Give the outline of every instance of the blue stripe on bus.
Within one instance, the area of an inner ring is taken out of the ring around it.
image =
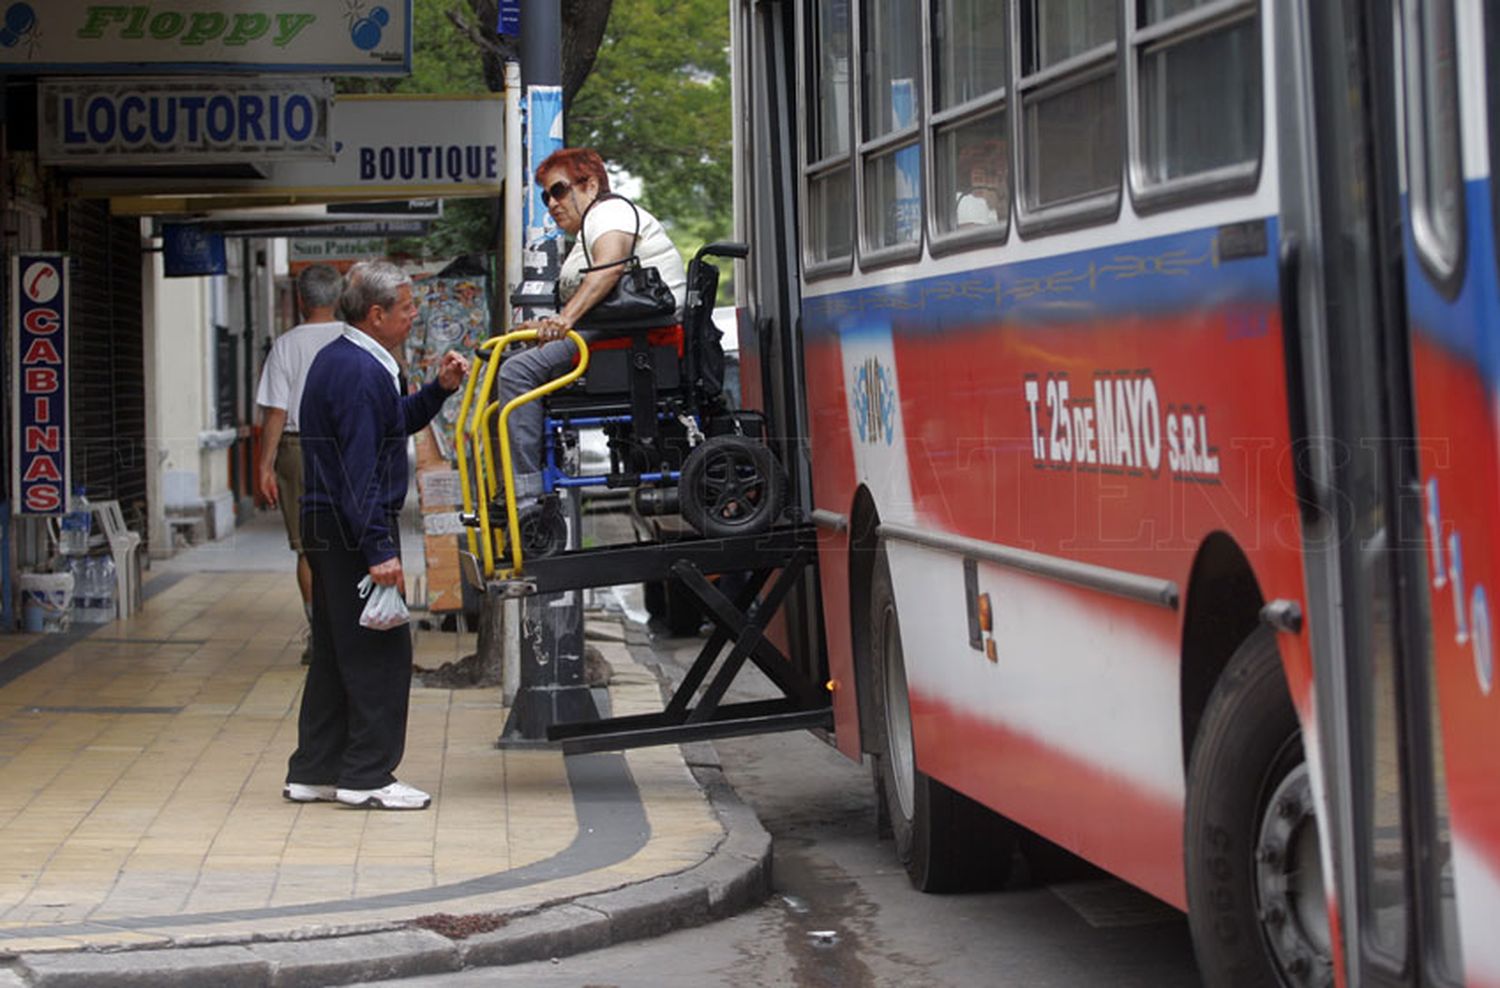
[[[1408,304],[1416,331],[1461,359],[1478,367],[1490,392],[1500,391],[1500,295],[1496,295],[1497,263],[1490,182],[1487,178],[1468,181],[1466,192],[1466,244],[1462,283],[1456,299],[1446,299],[1425,271],[1420,270],[1409,230],[1405,239],[1412,265],[1418,269],[1407,280]]]
[[[804,300],[807,331],[814,334],[852,330],[868,321],[870,314],[879,313],[904,332],[938,331],[959,324],[992,323],[997,319],[1026,324],[1064,323],[1077,324],[1116,316],[1166,314],[1207,307],[1275,304],[1277,285],[1276,259],[1277,222],[1266,219],[1265,254],[1227,260],[1217,257],[1214,243],[1219,231],[1213,227],[1024,262],[1010,263]]]

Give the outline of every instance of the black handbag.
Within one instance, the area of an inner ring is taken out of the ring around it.
[[[678,305],[676,298],[655,267],[642,265],[639,256],[634,253],[623,259],[594,266],[584,241],[583,248],[586,266],[582,274],[622,265],[624,269],[611,292],[589,309],[579,321],[579,328],[609,331],[659,327],[673,324]],[[636,225],[632,240],[633,250],[640,233],[640,214],[638,208],[625,196],[612,195],[599,197],[589,208],[606,198],[618,198],[627,202],[635,214]]]

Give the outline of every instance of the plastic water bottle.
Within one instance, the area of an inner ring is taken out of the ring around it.
[[[72,501],[72,510],[65,514],[61,522],[61,550],[64,554],[80,556],[87,552],[92,519],[90,505],[85,495],[85,488],[79,487],[75,491]]]
[[[107,555],[98,558],[96,603],[98,608],[98,622],[107,623],[114,620],[116,615],[116,595],[117,589],[116,568],[112,557]]]
[[[102,561],[99,557],[87,556],[84,562],[84,620],[90,624],[103,623],[105,619],[101,601],[101,585]]]
[[[92,557],[84,556],[81,560],[82,579],[77,592],[79,597],[80,609],[79,619],[86,624],[96,623],[96,609],[94,601],[94,594],[97,568]]]
[[[74,623],[83,624],[92,622],[88,595],[90,574],[89,565],[90,560],[87,556],[79,555],[69,558],[69,566],[74,582],[71,606]]]

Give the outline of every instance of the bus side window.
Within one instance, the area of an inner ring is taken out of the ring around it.
[[[850,0],[818,0],[807,7],[803,90],[807,93],[806,174],[807,187],[805,224],[806,262],[810,273],[832,266],[845,270],[853,252],[853,187],[849,156],[852,149],[850,109],[851,61]]]
[[[1197,191],[1212,194],[1254,182],[1263,145],[1263,79],[1257,6],[1252,0],[1226,8],[1216,0],[1137,0],[1128,36],[1136,84],[1131,136],[1138,198],[1153,198],[1152,193]]]
[[[1022,229],[1057,222],[1074,222],[1114,212],[1118,203],[1121,165],[1119,149],[1119,109],[1117,75],[1117,17],[1115,0],[1020,0],[1017,21],[1020,165],[1019,200]]]
[[[1455,296],[1460,286],[1465,237],[1463,172],[1459,114],[1455,14],[1453,0],[1430,0],[1420,4],[1406,3],[1405,48],[1407,99],[1408,174],[1413,235],[1420,257],[1430,276],[1447,294]]]
[[[997,16],[994,3],[981,0],[933,0],[931,7],[932,60],[931,65],[931,138],[933,178],[933,214],[936,237],[964,233],[965,240],[1002,238],[1009,224],[1011,198],[1008,99],[1009,70],[1005,34],[1006,16]]]
[[[919,0],[880,0],[860,4],[862,86],[861,143],[864,250],[877,256],[892,249],[895,256],[909,256],[920,244],[922,220],[921,163],[918,126],[922,36]]]

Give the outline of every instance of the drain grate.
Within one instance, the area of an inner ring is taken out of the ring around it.
[[[1181,920],[1182,913],[1148,894],[1123,882],[1112,880],[1102,880],[1054,885],[1048,887],[1050,891],[1070,907],[1091,926],[1099,929],[1132,927],[1161,924]]]
[[[181,713],[184,708],[180,706],[33,706],[25,708],[25,712],[37,714],[48,713],[68,713],[118,715],[135,714],[162,715],[171,715]]]

